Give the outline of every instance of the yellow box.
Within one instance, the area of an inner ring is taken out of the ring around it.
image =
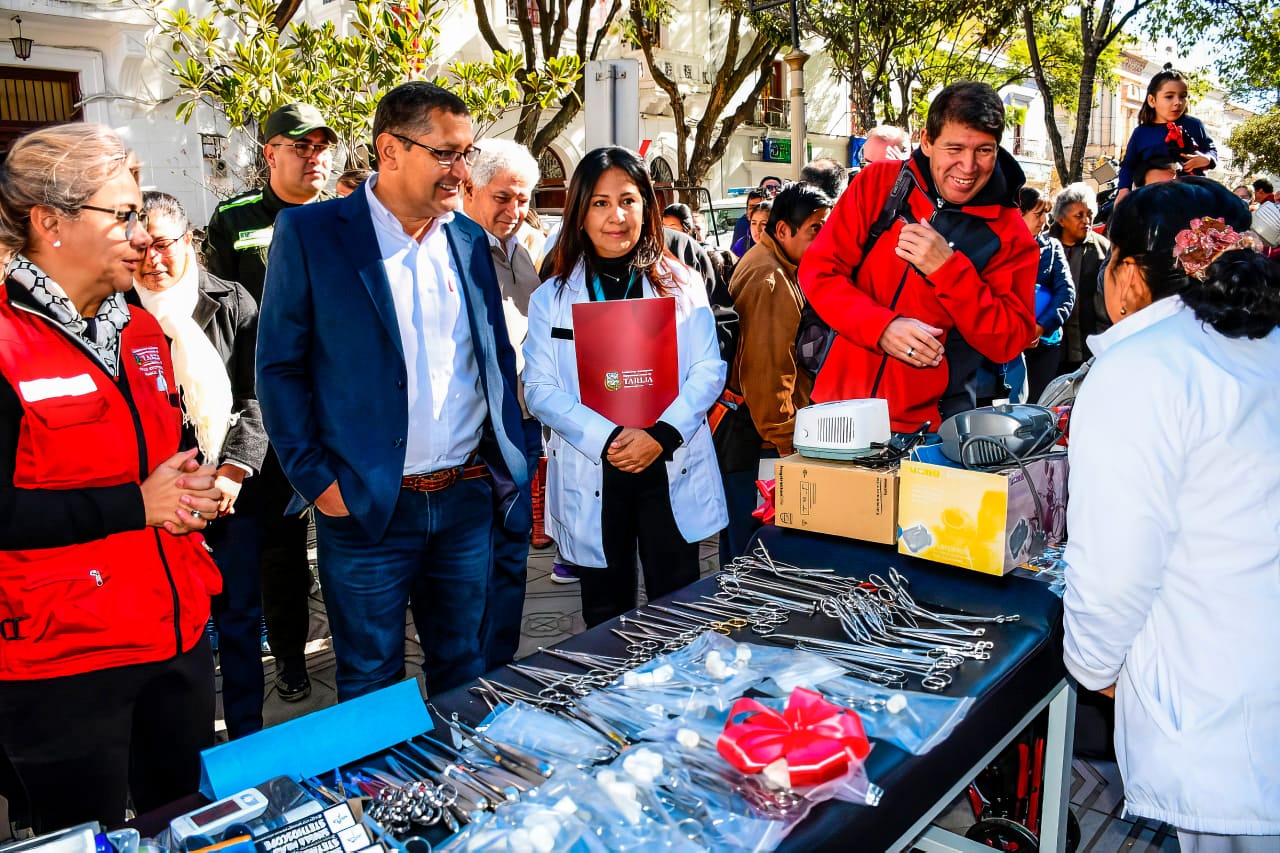
[[[915,460],[901,463],[898,551],[904,554],[994,575],[1004,575],[1048,544],[1057,544],[1064,536],[1067,480],[1067,456],[1063,452],[1025,463],[1039,500],[1039,509],[1020,467],[991,473],[967,470],[945,459],[935,446],[918,450]]]
[[[796,454],[777,461],[775,481],[775,523],[780,526],[836,535],[854,539],[891,544],[895,541],[897,528],[898,470],[874,470],[837,460],[811,459]]]

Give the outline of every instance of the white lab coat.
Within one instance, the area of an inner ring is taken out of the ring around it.
[[[617,425],[580,403],[574,341],[551,336],[552,328],[573,329],[572,304],[589,301],[581,262],[564,284],[559,278],[546,281],[534,294],[530,304],[528,337],[525,346],[525,397],[530,413],[553,431],[548,444],[546,524],[563,557],[572,564],[589,567],[606,567],[601,534],[602,459],[607,441]],[[679,431],[684,443],[666,464],[673,513],[681,534],[689,542],[700,541],[727,526],[727,509],[706,414],[724,387],[726,365],[720,357],[714,319],[705,290],[682,265],[669,261],[681,286],[675,295],[680,389],[677,397],[659,418]],[[658,295],[646,278],[645,296]]]
[[[1125,790],[1126,813],[1168,822],[1183,830],[1232,835],[1280,835],[1280,339],[1280,331],[1260,340],[1226,338],[1200,322],[1178,297],[1169,296],[1089,340],[1097,359],[1076,401],[1071,424],[1064,660],[1084,688],[1099,689],[1116,682],[1117,719],[1116,750]]]

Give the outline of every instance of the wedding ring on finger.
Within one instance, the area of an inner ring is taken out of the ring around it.
[[[203,518],[201,511],[197,510],[191,510],[190,513],[194,518],[199,519]]]
[[[914,347],[908,347],[906,351],[906,356],[909,358],[913,357],[915,352]]]

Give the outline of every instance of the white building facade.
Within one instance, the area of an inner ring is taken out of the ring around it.
[[[171,192],[181,200],[196,225],[206,222],[220,199],[243,188],[252,171],[253,152],[243,135],[228,134],[225,123],[208,107],[199,108],[190,124],[176,120],[175,84],[167,77],[163,44],[146,14],[126,0],[8,0],[1,4],[5,20],[20,15],[23,35],[34,40],[30,59],[18,60],[8,38],[0,42],[0,145],[5,147],[25,131],[55,121],[80,120],[106,124],[117,130],[143,160],[143,186]],[[654,56],[681,84],[691,125],[702,121],[707,98],[719,66],[727,15],[716,0],[683,0],[670,25],[660,26]],[[764,175],[792,176],[793,166],[766,159],[777,148],[765,140],[790,139],[786,78],[779,55],[772,80],[753,112],[753,119],[736,132],[721,161],[705,178],[711,197],[721,197],[732,187],[756,186]],[[848,163],[850,115],[847,85],[835,76],[824,56],[816,52],[805,68],[808,140],[811,157],[829,156]],[[636,57],[641,65],[639,117],[640,140],[652,173],[660,179],[679,172],[675,128],[667,95],[655,85],[639,50],[611,31],[600,58]],[[480,37],[471,2],[450,5],[441,22],[439,69],[455,60],[485,60],[490,54]],[[549,162],[568,176],[585,150],[585,122],[592,119],[583,110],[551,146]],[[348,27],[352,9],[346,0],[305,0],[294,19],[317,23],[331,19],[342,33]],[[514,47],[521,42],[508,0],[486,0],[494,29]],[[486,133],[510,138],[514,130],[514,117],[497,121]],[[603,21],[606,0],[577,0],[597,3],[597,20]],[[728,107],[734,110],[748,93],[748,83]],[[199,14],[201,2],[189,4]]]

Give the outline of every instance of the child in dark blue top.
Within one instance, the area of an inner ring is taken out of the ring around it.
[[[1140,163],[1168,158],[1181,164],[1182,174],[1199,175],[1216,166],[1217,154],[1215,144],[1200,121],[1186,114],[1188,91],[1185,77],[1166,63],[1163,70],[1154,76],[1149,85],[1146,101],[1139,115],[1139,126],[1135,128],[1126,147],[1118,178],[1117,203],[1129,192],[1133,181],[1135,167]]]

